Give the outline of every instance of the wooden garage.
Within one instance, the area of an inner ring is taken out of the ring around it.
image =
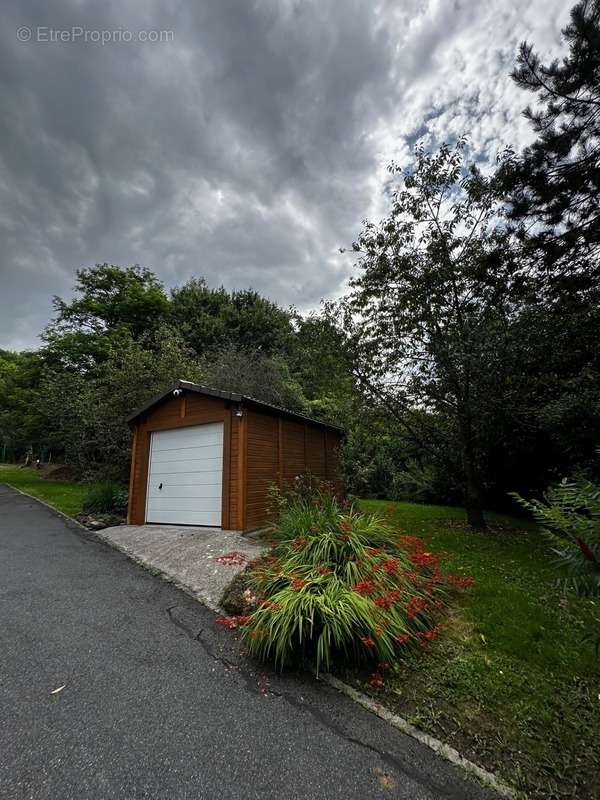
[[[268,521],[268,490],[273,483],[282,487],[299,475],[308,473],[337,484],[337,456],[342,434],[339,428],[262,402],[244,395],[216,390],[180,380],[135,412],[128,420],[134,432],[131,467],[128,518],[130,524],[154,523],[199,525],[246,531],[263,527]]]

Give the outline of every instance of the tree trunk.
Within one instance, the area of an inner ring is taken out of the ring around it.
[[[485,530],[487,526],[483,512],[483,505],[481,488],[476,461],[469,415],[461,420],[460,427],[463,449],[463,461],[465,481],[465,506],[468,524],[475,529]]]
[[[483,507],[480,489],[476,477],[471,469],[466,468],[466,480],[465,505],[468,524],[475,529],[487,529],[487,524],[483,512]]]

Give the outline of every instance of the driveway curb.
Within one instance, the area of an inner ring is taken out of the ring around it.
[[[93,532],[94,536],[104,544],[120,552],[130,560],[143,568],[148,572],[175,586],[180,590],[215,613],[220,614],[224,613],[223,609],[213,603],[205,596],[193,590],[184,583],[180,582],[172,575],[162,570],[151,563],[143,559],[127,548],[114,541],[109,537],[102,535],[102,529]]]
[[[72,526],[74,526],[83,531],[90,533],[94,533],[90,529],[85,527],[84,525],[74,518],[68,515],[49,503],[35,496],[28,493],[9,483],[4,483],[4,485],[26,497],[27,497],[43,505],[51,511],[62,518]]]
[[[481,783],[497,792],[501,796],[510,800],[516,800],[522,796],[519,792],[501,781],[493,774],[471,761],[462,756],[457,750],[432,736],[420,730],[400,716],[392,712],[380,703],[330,674],[326,673],[319,677],[323,682],[352,699],[352,700],[402,732],[412,737],[455,765],[460,767],[466,772],[476,777]]]

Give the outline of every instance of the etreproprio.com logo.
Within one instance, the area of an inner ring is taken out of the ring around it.
[[[174,38],[174,31],[150,29],[142,29],[133,31],[125,28],[105,29],[86,28],[82,26],[73,26],[59,29],[48,26],[31,27],[27,26],[20,26],[16,31],[17,40],[24,43],[83,43],[104,45],[115,44],[140,43],[157,43],[172,42]]]

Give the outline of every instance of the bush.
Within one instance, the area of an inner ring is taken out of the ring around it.
[[[424,551],[421,541],[411,537],[401,537],[383,520],[376,515],[359,513],[353,507],[345,510],[334,496],[325,492],[305,496],[279,497],[279,519],[273,530],[276,545],[269,555],[256,563],[249,573],[249,584],[262,599],[259,608],[243,620],[241,629],[251,654],[262,660],[272,660],[281,667],[293,660],[310,660],[319,670],[323,664],[327,669],[337,659],[355,662],[389,662],[403,649],[425,645],[437,635],[439,627],[433,624],[437,611],[443,604],[442,578],[437,557]]]
[[[563,569],[565,576],[559,581],[564,589],[570,589],[584,596],[600,596],[600,487],[584,479],[564,479],[561,483],[549,489],[543,501],[537,500],[527,501],[516,494],[512,494],[520,505],[531,513],[550,543],[558,565]]]
[[[83,506],[84,511],[90,513],[111,513],[120,514],[126,511],[128,496],[127,490],[119,484],[109,481],[104,481],[96,484],[88,491],[84,499]]]
[[[571,590],[582,596],[600,596],[600,487],[584,479],[564,479],[561,483],[550,488],[542,501],[534,499],[528,502],[516,493],[512,495],[522,506],[531,513],[550,543],[557,565],[564,574],[557,582],[565,590]],[[590,631],[583,639],[594,643],[596,654],[600,658],[600,631]]]
[[[333,482],[321,479],[308,472],[297,476],[286,484],[283,490],[274,484],[270,486],[269,494],[271,514],[278,519],[278,523],[273,527],[272,534],[278,538],[286,538],[286,531],[280,526],[285,525],[287,514],[290,510],[308,507],[316,508],[321,503],[327,502],[327,498],[336,496],[335,486]],[[341,507],[348,508],[348,503],[344,501],[339,501]],[[289,522],[293,524],[293,515],[290,516]]]

